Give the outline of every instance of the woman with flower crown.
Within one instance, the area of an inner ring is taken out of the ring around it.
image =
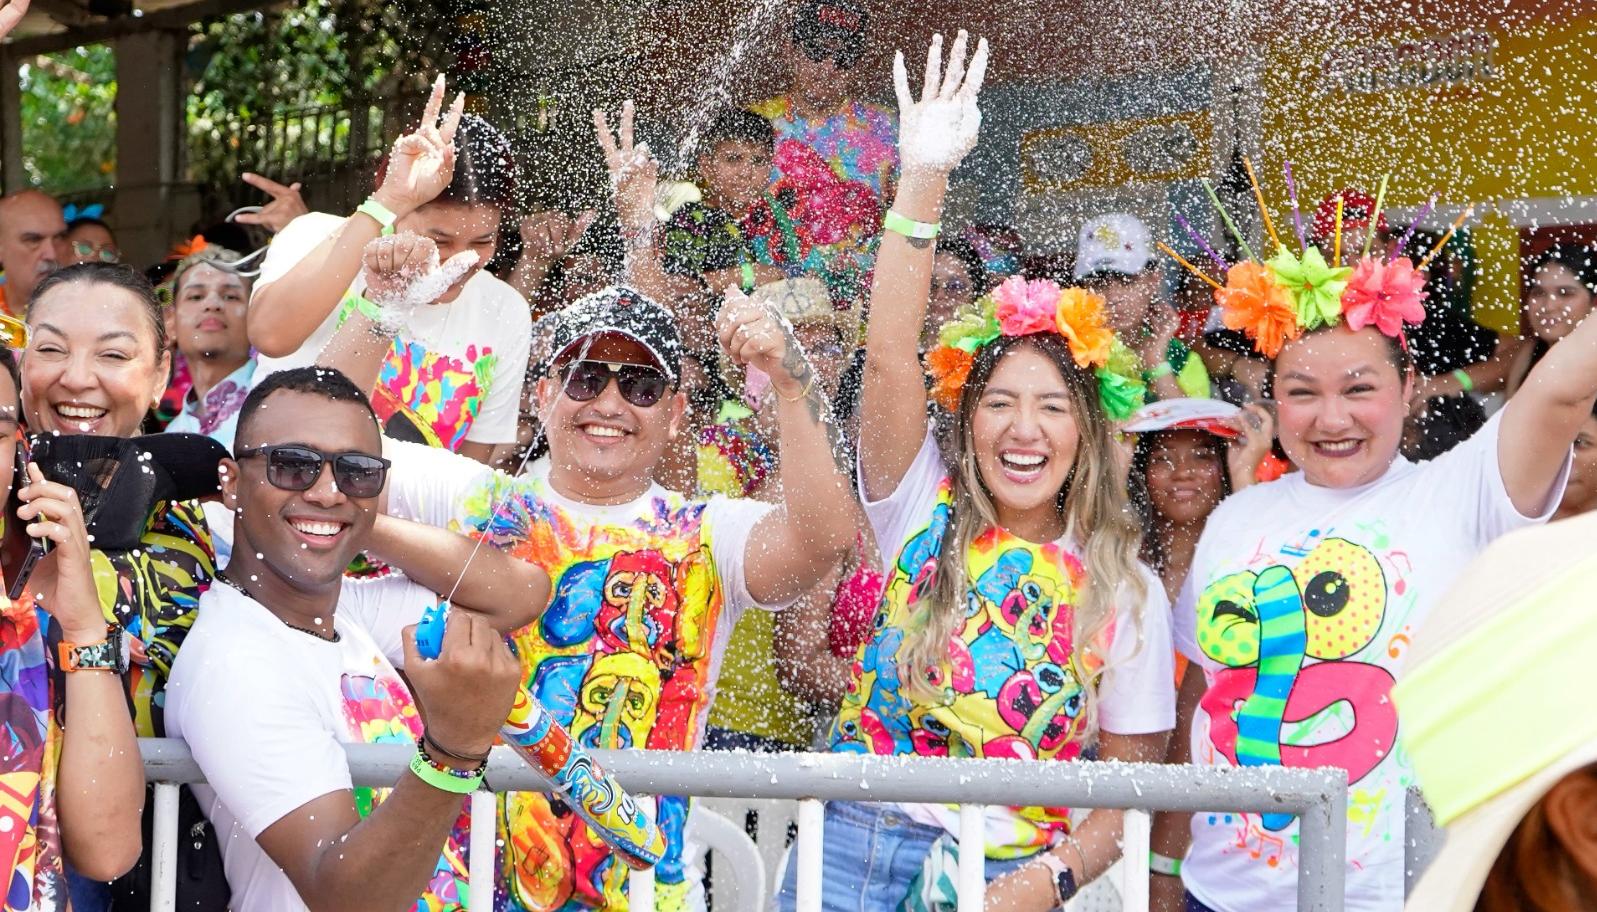
[[[1069,760],[1093,743],[1099,758],[1161,760],[1175,714],[1169,609],[1158,580],[1137,561],[1139,536],[1126,501],[1112,437],[1112,419],[1140,404],[1142,390],[1109,367],[1128,360],[1107,326],[1098,296],[1042,281],[1010,280],[960,314],[941,333],[942,346],[930,353],[935,395],[952,433],[944,452],[929,429],[918,347],[933,267],[933,239],[950,172],[974,145],[981,120],[976,103],[988,56],[984,41],[966,69],[966,35],[958,35],[943,75],[942,39],[932,39],[921,99],[911,99],[901,54],[895,65],[903,171],[879,255],[872,293],[859,449],[864,507],[886,558],[887,588],[868,639],[853,662],[848,689],[830,737],[833,751],[892,755]],[[831,802],[824,818],[824,910],[953,909],[958,816],[948,807]],[[1068,808],[988,808],[984,844],[990,909],[1051,910],[1118,858],[1121,815],[1100,810],[1072,830]],[[796,875],[791,867],[778,906],[794,908]]]
[[[1390,687],[1403,672],[1411,637],[1463,566],[1497,535],[1548,518],[1558,505],[1567,474],[1571,442],[1597,396],[1597,320],[1587,319],[1539,363],[1522,390],[1472,438],[1434,461],[1416,465],[1398,455],[1404,420],[1417,383],[1403,328],[1424,319],[1422,263],[1343,251],[1334,237],[1326,249],[1277,237],[1267,211],[1263,214],[1273,257],[1233,264],[1216,294],[1227,327],[1244,331],[1273,363],[1270,374],[1280,444],[1298,470],[1277,482],[1251,487],[1224,501],[1208,519],[1174,614],[1177,647],[1193,661],[1181,692],[1179,732],[1190,723],[1190,760],[1204,766],[1342,767],[1349,780],[1345,909],[1400,910],[1404,896],[1405,792],[1415,781],[1402,746]],[[1163,908],[1244,912],[1297,909],[1298,822],[1283,814],[1203,813],[1192,815],[1185,859],[1156,864],[1155,890],[1175,895]],[[1156,852],[1174,852],[1163,820],[1156,835]]]

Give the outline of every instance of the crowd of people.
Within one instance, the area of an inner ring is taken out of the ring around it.
[[[307,212],[297,185],[247,176],[269,199],[142,272],[122,262],[112,220],[25,189],[0,198],[0,432],[0,489],[9,493],[1,547],[0,688],[7,705],[0,860],[10,861],[6,909],[96,911],[149,905],[149,814],[136,737],[182,737],[205,776],[180,802],[179,908],[205,910],[462,909],[472,846],[466,807],[512,707],[536,699],[586,749],[833,751],[890,756],[1344,768],[1349,776],[1346,909],[1399,910],[1405,902],[1405,795],[1416,784],[1475,834],[1494,793],[1467,785],[1437,744],[1465,744],[1463,690],[1511,714],[1518,705],[1478,687],[1494,603],[1477,595],[1455,625],[1450,587],[1488,546],[1525,555],[1500,603],[1536,589],[1537,546],[1573,549],[1597,499],[1597,269],[1590,248],[1558,244],[1527,263],[1521,333],[1485,331],[1458,302],[1459,277],[1429,266],[1441,242],[1387,226],[1379,199],[1350,188],[1330,194],[1284,239],[1265,211],[1258,254],[1240,234],[1193,266],[1127,211],[1089,217],[1069,254],[1030,251],[1012,227],[943,223],[950,176],[979,141],[987,43],[933,38],[919,82],[895,59],[896,111],[859,101],[853,79],[870,21],[855,0],[804,0],[785,41],[793,82],[786,96],[720,113],[697,136],[688,174],[665,174],[637,133],[633,106],[593,114],[614,212],[520,211],[513,144],[437,81],[418,126],[398,138],[352,214]],[[1540,787],[1429,889],[1474,891],[1457,908],[1588,910],[1597,884],[1579,811],[1593,751],[1570,744],[1491,780],[1502,791],[1545,765]],[[858,801],[825,808],[822,899],[825,910],[953,910],[960,827],[951,807]],[[1150,863],[1155,909],[1225,912],[1296,908],[1297,823],[1289,814],[1159,814]],[[494,908],[504,910],[627,909],[628,869],[593,823],[555,796],[497,795]],[[1057,909],[1122,856],[1119,813],[1017,805],[984,808],[988,910]],[[650,800],[666,848],[655,872],[659,909],[705,907],[687,796]],[[412,744],[415,758],[389,789],[353,787],[342,743]],[[1568,626],[1539,676],[1582,672],[1568,590],[1529,604],[1523,625]],[[452,606],[437,659],[422,658],[415,625],[443,599]],[[1511,667],[1486,677],[1535,704]],[[1546,714],[1508,729],[1551,741]],[[773,907],[796,907],[792,864]]]

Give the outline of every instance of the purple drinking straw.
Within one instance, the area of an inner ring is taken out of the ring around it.
[[[1397,250],[1401,253],[1406,247],[1407,243],[1421,221],[1430,214],[1440,194],[1433,192],[1430,199],[1409,225],[1405,233],[1398,243]]]
[[[1222,275],[1229,269],[1225,261],[1211,246],[1190,224],[1179,212],[1173,212],[1172,214],[1176,221],[1210,258]]]
[[[1300,244],[1300,250],[1307,250],[1307,244],[1298,199],[1295,183],[1292,173],[1290,162],[1286,161],[1284,165],[1285,182],[1288,189],[1293,215],[1295,231]]]

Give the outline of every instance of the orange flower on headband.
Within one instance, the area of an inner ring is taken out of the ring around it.
[[[952,346],[942,346],[930,352],[927,357],[928,371],[934,379],[932,394],[936,402],[951,413],[958,411],[963,388],[974,363],[974,355]]]
[[[1245,261],[1232,266],[1228,272],[1226,286],[1215,293],[1222,310],[1222,321],[1227,328],[1242,331],[1253,340],[1258,351],[1267,357],[1276,358],[1285,341],[1301,334],[1295,305],[1291,294],[1275,282],[1272,271],[1257,262]]]
[[[1077,288],[1064,289],[1058,301],[1056,319],[1058,332],[1066,338],[1075,363],[1081,368],[1100,367],[1107,363],[1114,338],[1113,332],[1108,328],[1104,315],[1105,301],[1100,295]]]
[[[166,258],[171,261],[179,261],[203,250],[209,245],[203,235],[196,235],[191,239],[174,244]]]

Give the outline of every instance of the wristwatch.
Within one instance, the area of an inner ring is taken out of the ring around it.
[[[104,642],[85,645],[62,642],[58,645],[58,665],[65,674],[80,671],[105,671],[120,674],[127,672],[130,660],[129,647],[125,630],[118,625],[109,625]]]
[[[1049,870],[1053,874],[1058,903],[1062,904],[1074,897],[1078,890],[1074,875],[1066,862],[1055,855],[1050,850],[1046,849],[1038,855],[1038,862]]]

